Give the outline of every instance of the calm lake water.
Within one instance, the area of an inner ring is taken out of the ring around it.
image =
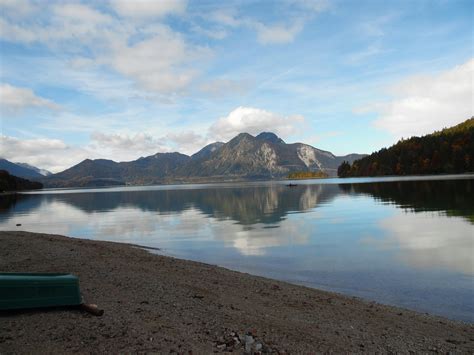
[[[298,181],[296,187],[287,187],[284,182],[240,183],[236,184],[129,187],[98,189],[55,190],[0,196],[0,230],[19,230],[61,234],[75,237],[131,243],[160,248],[163,254],[220,265],[232,269],[359,297],[470,322],[474,322],[474,175],[441,177],[362,179],[335,179]]]

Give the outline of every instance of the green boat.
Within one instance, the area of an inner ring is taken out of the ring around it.
[[[0,273],[0,310],[27,309],[60,306],[78,306],[82,304],[82,298],[80,293],[78,277],[71,274],[47,273]]]

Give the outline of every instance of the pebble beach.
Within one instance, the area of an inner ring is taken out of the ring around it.
[[[143,248],[125,244],[80,239],[57,235],[0,231],[0,272],[58,272],[71,273],[79,277],[82,296],[86,302],[96,304],[105,311],[103,316],[98,317],[74,308],[59,308],[0,312],[0,354],[19,353],[201,353],[361,353],[365,352],[434,353],[474,353],[474,329],[473,325],[355,298],[237,272],[211,265],[154,254]]]

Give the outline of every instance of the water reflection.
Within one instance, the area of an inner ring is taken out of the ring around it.
[[[474,263],[474,178],[450,180],[372,182],[331,184],[304,182],[293,188],[280,184],[205,186],[182,189],[127,188],[93,191],[66,191],[36,194],[4,195],[0,197],[0,230],[14,230],[19,222],[22,230],[61,234],[94,239],[126,242],[162,248],[172,255],[212,263],[239,270],[327,289],[441,314],[464,320],[474,321],[473,287]]]
[[[124,207],[132,207],[144,211],[152,211],[164,214],[179,213],[190,208],[198,209],[207,215],[220,219],[231,219],[243,225],[250,226],[258,223],[275,224],[283,220],[289,212],[302,212],[313,209],[321,204],[328,203],[340,194],[356,195],[364,194],[386,203],[392,203],[399,207],[415,212],[430,211],[439,211],[449,216],[461,216],[474,224],[474,179],[464,180],[408,181],[351,184],[327,185],[322,184],[302,185],[292,188],[281,185],[248,187],[214,188],[187,190],[128,191],[126,188],[122,191],[96,193],[71,193],[32,195],[17,194],[0,196],[0,221],[18,213],[26,213],[48,203],[63,202],[89,213],[112,211]]]
[[[379,182],[359,184],[340,184],[341,189],[348,193],[355,194],[366,194],[380,201],[393,203],[400,207],[413,212],[434,211],[439,211],[448,216],[460,216],[465,218],[469,221],[474,224],[474,179],[464,179],[462,180],[446,180],[412,181]]]
[[[57,202],[62,202],[88,213],[111,211],[125,207],[136,208],[142,211],[158,212],[162,214],[179,213],[194,207],[207,215],[221,220],[230,219],[249,227],[257,223],[276,224],[283,220],[288,213],[300,211],[301,212],[314,208],[318,205],[329,201],[342,192],[337,185],[303,185],[291,189],[283,185],[273,186],[195,189],[189,190],[126,191],[95,193],[67,193],[44,195],[11,195],[0,201],[0,221],[19,213],[26,213],[30,210],[36,209],[39,205]]]
[[[465,223],[460,223],[454,218],[443,217],[433,218],[431,213],[422,212],[418,214],[404,214],[398,213],[388,218],[381,220],[380,225],[387,232],[388,237],[383,240],[372,241],[376,246],[386,249],[398,248],[398,255],[402,262],[418,269],[437,269],[454,271],[468,275],[474,275],[474,233],[472,225]]]

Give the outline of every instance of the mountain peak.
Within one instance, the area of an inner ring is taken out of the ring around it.
[[[221,142],[216,142],[209,144],[204,147],[200,150],[192,155],[192,159],[200,159],[209,157],[212,153],[221,148],[225,143]]]
[[[261,132],[260,134],[256,136],[257,139],[264,140],[274,143],[285,143],[284,141],[275,134],[271,132]]]
[[[238,135],[234,137],[234,139],[237,138],[237,139],[246,138],[255,138],[252,135],[246,132],[242,132],[244,133],[239,133]]]
[[[252,134],[246,133],[240,133],[229,141],[227,144],[234,145],[247,140],[252,140],[256,138],[251,135]]]

